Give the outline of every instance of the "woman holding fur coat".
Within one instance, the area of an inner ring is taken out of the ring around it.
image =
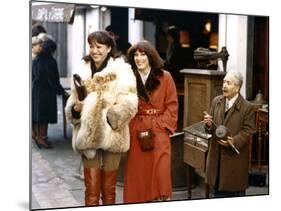
[[[72,145],[74,150],[81,153],[83,162],[84,172],[85,194],[85,205],[99,205],[100,198],[103,204],[115,204],[115,198],[116,181],[121,154],[129,149],[130,139],[128,123],[131,119],[136,114],[138,101],[136,87],[136,80],[130,65],[125,63],[124,59],[117,55],[116,44],[108,32],[102,31],[97,31],[92,33],[88,37],[89,51],[89,55],[85,56],[80,67],[76,70],[87,90],[87,96],[83,101],[79,101],[74,84],[72,84],[72,91],[65,108],[67,118],[73,125],[73,130]]]
[[[171,171],[171,141],[169,135],[173,134],[177,126],[178,106],[178,100],[175,84],[170,73],[162,69],[163,62],[156,50],[148,41],[142,41],[130,47],[128,57],[137,79],[137,89],[139,100],[138,107],[138,111],[135,117],[131,120],[130,125],[131,145],[128,153],[125,167],[124,190],[124,203],[146,202],[156,200],[167,200],[171,199],[172,190]]]

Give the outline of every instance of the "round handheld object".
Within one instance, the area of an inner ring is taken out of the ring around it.
[[[215,134],[217,138],[225,140],[229,134],[229,129],[224,126],[225,125],[222,125],[218,126],[215,132]]]

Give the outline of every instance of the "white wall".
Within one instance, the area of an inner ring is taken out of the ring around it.
[[[84,33],[84,16],[83,11],[79,10],[76,10],[75,15],[75,20],[73,24],[72,25],[68,24],[67,33],[67,77],[70,77],[74,71],[75,66],[79,63],[84,55],[84,48],[85,44]]]
[[[100,29],[100,13],[99,8],[90,8],[92,9],[87,9],[87,11],[85,15],[85,41],[86,39],[85,46],[86,51],[85,53],[86,55],[89,51],[89,47],[87,42],[87,38],[90,33],[96,31]]]
[[[134,19],[135,9],[133,8],[129,8],[128,30],[129,34],[128,35],[128,39],[131,44],[133,44],[139,41],[144,39],[143,36],[143,21],[135,20]]]
[[[245,84],[247,83],[246,79],[247,65],[247,28],[248,20],[247,16],[239,15],[231,15],[219,14],[219,50],[224,46],[226,46],[229,54],[230,54],[227,64],[227,71],[232,70],[240,71],[244,78],[244,84],[241,89],[242,96],[246,97],[246,88]],[[222,64],[223,63],[219,62],[219,70],[223,71]]]
[[[99,29],[101,30],[105,30],[106,27],[111,24],[111,12],[108,8],[106,11],[102,12],[100,12],[100,22]]]

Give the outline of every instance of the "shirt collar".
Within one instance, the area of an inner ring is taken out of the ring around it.
[[[229,100],[226,98],[226,103],[228,100],[228,103],[229,107],[227,108],[231,108],[235,102],[239,95],[240,94],[236,94],[233,98]]]
[[[142,73],[144,72],[138,71],[144,85],[145,85],[147,79],[150,73],[151,69],[145,74]]]

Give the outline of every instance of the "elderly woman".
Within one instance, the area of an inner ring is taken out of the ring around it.
[[[32,39],[32,51],[31,49],[32,55],[32,62],[42,50],[42,46],[43,42],[41,39],[36,36],[33,36]],[[37,136],[37,131],[38,129],[36,124],[32,123],[32,139],[35,140],[36,140]]]
[[[137,89],[139,100],[138,111],[135,117],[130,121],[131,146],[128,154],[125,168],[124,189],[124,203],[146,202],[156,200],[167,200],[171,199],[172,192],[171,171],[171,141],[169,135],[173,134],[177,126],[178,102],[177,94],[175,84],[170,73],[162,69],[163,62],[155,48],[147,41],[141,41],[130,48],[128,53],[129,63],[131,64],[137,79]]]
[[[48,140],[48,124],[51,123],[52,124],[57,123],[57,95],[61,95],[65,93],[65,92],[59,81],[59,75],[57,63],[53,55],[57,47],[56,43],[50,39],[46,39],[42,45],[42,49],[34,59],[32,63],[32,123],[34,131],[35,140],[38,147],[48,149],[53,148],[51,144]]]
[[[73,124],[73,136],[72,140],[73,148],[81,154],[84,168],[85,196],[85,205],[99,205],[100,198],[103,204],[114,204],[116,196],[115,191],[117,174],[122,152],[126,152],[129,148],[129,141],[130,137],[128,124],[137,111],[137,105],[138,101],[136,87],[136,80],[132,70],[129,64],[125,63],[124,59],[117,54],[115,42],[108,32],[104,31],[96,31],[88,35],[89,54],[83,58],[80,66],[76,70],[75,74],[79,75],[86,87],[87,95],[83,101],[79,101],[77,90],[72,83],[72,92],[69,98],[65,109],[67,117]]]

